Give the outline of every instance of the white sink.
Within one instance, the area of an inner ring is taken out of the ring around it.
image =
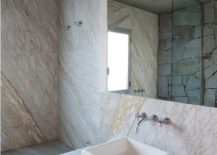
[[[85,149],[81,151],[81,155],[168,155],[170,154],[166,152],[157,148],[141,143],[136,141],[129,138],[125,138],[123,139],[122,139],[110,142],[96,146],[91,148]]]

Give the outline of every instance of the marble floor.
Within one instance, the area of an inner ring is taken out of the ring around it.
[[[59,141],[53,141],[45,144],[35,145],[37,146],[32,146],[15,150],[4,152],[1,153],[1,155],[59,155],[68,152],[72,151],[72,149],[71,148],[67,146],[63,143]]]

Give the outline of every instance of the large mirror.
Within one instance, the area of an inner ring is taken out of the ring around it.
[[[174,101],[184,103],[217,107],[217,39],[217,2],[213,0],[126,0],[108,0],[108,67],[107,90],[114,92]]]

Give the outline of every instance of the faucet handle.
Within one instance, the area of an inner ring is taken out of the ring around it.
[[[159,121],[161,128],[163,124],[168,125],[172,122],[171,121],[170,118],[166,117],[166,118],[159,120],[161,121]]]
[[[138,119],[140,118],[143,119],[147,118],[147,114],[144,112],[141,114],[138,113],[134,116]]]
[[[155,122],[159,122],[159,117],[157,115],[153,115],[152,118],[153,121]]]
[[[143,119],[147,118],[147,115],[144,111],[141,115],[141,116]]]
[[[170,118],[167,117],[163,119],[162,123],[167,124],[165,125],[169,125],[171,122]]]

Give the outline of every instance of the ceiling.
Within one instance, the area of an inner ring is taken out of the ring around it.
[[[172,0],[116,0],[116,1],[133,6],[141,9],[149,11],[155,13],[161,13],[170,12],[172,7]],[[178,9],[193,5],[200,4],[199,2],[204,3],[205,3],[212,0],[173,0],[174,8],[175,10]]]

